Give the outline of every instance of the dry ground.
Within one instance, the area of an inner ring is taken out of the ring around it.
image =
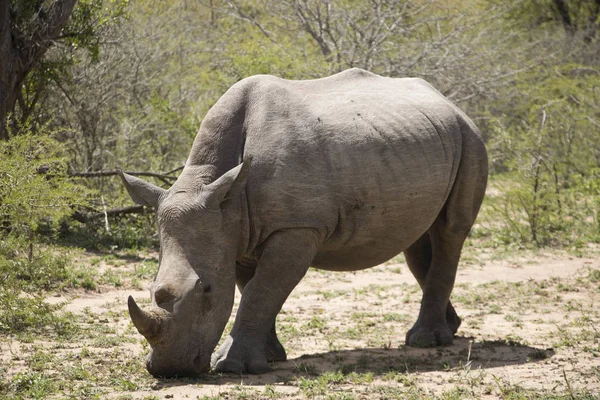
[[[385,265],[353,273],[334,273],[311,270],[287,301],[278,319],[279,336],[288,353],[289,361],[273,364],[273,372],[257,376],[209,374],[200,379],[162,380],[149,377],[143,366],[147,344],[131,325],[126,312],[126,296],[131,293],[138,299],[148,299],[147,286],[156,268],[156,254],[132,254],[128,257],[88,253],[81,262],[95,270],[99,283],[94,290],[61,293],[47,300],[53,302],[69,301],[64,308],[78,328],[68,335],[0,337],[0,360],[8,385],[6,397],[136,398],[243,399],[266,398],[389,399],[464,399],[595,398],[600,392],[600,263],[593,249],[581,257],[560,253],[521,253],[496,259],[493,251],[470,246],[463,258],[452,300],[464,321],[453,346],[419,350],[404,346],[404,334],[414,321],[419,310],[420,290],[400,257]]]

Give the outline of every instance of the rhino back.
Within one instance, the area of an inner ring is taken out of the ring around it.
[[[366,268],[384,261],[404,250],[429,228],[441,210],[454,181],[461,153],[461,127],[465,125],[463,114],[438,92],[422,80],[385,78],[360,70],[350,70],[332,77],[310,81],[287,81],[272,77],[257,77],[249,83],[248,102],[245,117],[245,154],[253,157],[253,167],[247,186],[251,249],[257,246],[276,230],[303,227],[318,229],[323,239],[323,245],[314,262],[315,266],[331,269],[347,269]]]

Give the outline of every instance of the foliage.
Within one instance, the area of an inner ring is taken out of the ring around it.
[[[128,0],[78,0],[67,22],[56,38],[44,38],[38,33],[49,27],[45,17],[58,2],[42,2],[31,0],[10,0],[11,14],[10,23],[15,47],[18,52],[29,52],[28,47],[51,48],[40,59],[30,62],[27,70],[23,72],[24,77],[17,98],[17,107],[13,113],[13,118],[18,124],[13,126],[13,134],[20,133],[19,125],[32,124],[37,128],[48,122],[49,116],[44,109],[44,103],[51,94],[47,92],[52,83],[60,85],[70,81],[72,77],[70,68],[79,63],[84,53],[93,61],[98,61],[101,46],[108,30],[125,19]],[[52,43],[45,43],[49,39]]]
[[[78,0],[70,17],[59,38],[59,44],[69,47],[86,49],[95,59],[98,55],[103,34],[108,26],[117,22],[126,14],[127,0]],[[10,0],[11,12],[11,27],[18,45],[27,39],[35,36],[36,32],[43,28],[44,21],[38,17],[48,13],[53,4],[52,2],[42,2],[31,0]]]
[[[0,249],[0,331],[11,332],[21,332],[41,329],[51,325],[57,333],[71,329],[69,323],[56,313],[62,306],[49,304],[44,301],[45,291],[74,283],[69,254],[62,248],[41,245],[43,231],[52,233],[61,221],[70,216],[75,207],[87,207],[90,191],[83,186],[72,182],[66,175],[65,146],[48,136],[28,134],[14,136],[7,141],[0,142],[0,219],[2,223]]]
[[[574,36],[578,34],[578,36],[587,42],[593,41],[596,37],[600,21],[600,3],[595,0],[572,0],[568,1],[560,0],[537,0],[539,1],[522,2],[519,7],[511,10],[509,14],[509,18],[522,24],[528,29],[542,29],[546,27],[552,29],[556,29],[558,25],[562,25],[567,33]],[[489,0],[493,3],[501,3],[497,0]]]
[[[25,134],[0,143],[0,216],[4,228],[0,233],[4,237],[23,238],[29,247],[27,257],[29,261],[33,261],[33,244],[43,224],[56,227],[61,220],[71,215],[75,207],[87,207],[90,191],[83,186],[72,182],[66,175],[65,146],[48,136]]]
[[[39,332],[50,329],[56,334],[61,335],[71,334],[77,327],[66,317],[57,311],[61,310],[64,304],[51,305],[45,301],[45,295],[42,293],[24,296],[18,289],[18,285],[3,285],[0,289],[0,305],[2,309],[0,312],[0,333],[7,333],[22,334],[26,332]]]
[[[16,374],[8,386],[9,390],[27,398],[38,399],[46,398],[57,391],[57,383],[52,380],[51,376],[33,371],[26,371]]]
[[[598,207],[598,169],[600,165],[600,151],[596,145],[600,140],[600,70],[582,65],[567,65],[550,69],[540,68],[523,75],[519,82],[518,89],[522,96],[514,106],[512,114],[497,118],[493,136],[492,149],[496,155],[495,161],[517,174],[512,187],[503,188],[505,201],[497,209],[498,215],[516,235],[515,239],[523,243],[533,242],[537,246],[556,245],[598,239],[600,232],[597,213]]]
[[[117,168],[162,172],[184,165],[190,145],[205,113],[234,82],[254,74],[272,74],[291,79],[313,79],[350,67],[362,67],[387,76],[419,76],[429,81],[476,120],[489,146],[492,173],[510,183],[489,208],[503,226],[490,230],[497,243],[540,246],[576,244],[598,239],[595,184],[599,163],[597,148],[599,126],[598,105],[598,3],[593,0],[562,1],[544,0],[534,2],[483,0],[453,2],[434,0],[315,1],[311,0],[212,0],[208,2],[101,1],[89,0],[79,3],[60,41],[28,77],[24,93],[32,121],[61,129],[56,137],[68,147],[68,168],[75,171],[99,171]],[[150,242],[141,237],[153,231],[144,219],[133,216],[110,222],[112,233],[97,224],[71,227],[71,231],[93,240],[85,246],[145,246]],[[102,193],[93,203],[111,208],[131,204],[118,179],[112,177],[81,181]],[[20,29],[27,31],[27,8],[23,8]],[[126,233],[122,225],[133,224],[134,228]]]
[[[51,327],[55,333],[61,335],[71,331],[76,328],[58,312],[64,304],[53,305],[45,301],[46,291],[64,286],[73,285],[75,277],[71,266],[69,253],[63,249],[53,248],[30,261],[16,251],[21,244],[14,238],[4,238],[0,245],[0,332],[21,333],[32,331],[38,331]]]
[[[83,223],[72,221],[69,225],[68,230],[61,232],[60,241],[66,245],[98,250],[131,249],[151,248],[158,246],[158,239],[156,236],[156,229],[153,213],[149,212],[141,216],[135,215],[126,215],[114,217],[109,219],[109,228],[107,231],[105,221],[99,219]]]

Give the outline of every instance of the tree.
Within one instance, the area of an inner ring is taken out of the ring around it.
[[[539,0],[537,1],[524,2],[518,11],[513,14],[513,18],[521,20],[525,22],[531,27],[535,28],[547,24],[554,25],[558,23],[563,27],[568,39],[580,39],[586,43],[590,43],[596,39],[598,30],[600,27],[600,0]]]
[[[496,116],[494,133],[489,147],[491,152],[496,155],[496,162],[502,162],[509,170],[517,173],[511,187],[505,189],[505,200],[499,210],[500,216],[522,243],[531,242],[539,247],[567,243],[586,237],[597,237],[600,231],[597,214],[598,175],[600,163],[600,151],[596,145],[600,139],[600,89],[600,70],[591,66],[569,64],[548,69],[539,68],[521,76],[517,85],[521,98],[511,102],[512,116]]]
[[[86,48],[97,57],[99,46],[98,32],[123,14],[126,0],[117,3],[107,11],[102,9],[103,0],[55,0],[51,1],[31,0],[0,0],[0,94],[0,139],[6,140],[10,137],[7,127],[9,117],[12,113],[12,132],[18,133],[17,126],[25,124],[44,90],[47,82],[57,76],[66,64],[74,62],[73,58],[46,60],[47,52],[58,43],[74,48],[81,47]],[[16,116],[17,108],[20,115]]]
[[[21,86],[27,74],[32,70],[45,54],[66,24],[73,11],[76,0],[56,0],[47,7],[43,7],[44,2],[36,1],[17,1],[1,0],[0,5],[0,60],[0,93],[4,93],[0,100],[0,120],[3,124],[0,128],[0,139],[8,140],[8,133],[6,126],[8,114],[13,111],[20,94]]]
[[[44,135],[34,136],[25,129],[25,133],[0,143],[0,219],[2,226],[0,237],[4,240],[10,237],[19,241],[15,247],[26,247],[28,262],[34,259],[34,247],[41,224],[56,224],[62,219],[69,217],[75,209],[89,205],[87,197],[91,194],[84,186],[72,181],[66,174],[65,146],[48,136]]]

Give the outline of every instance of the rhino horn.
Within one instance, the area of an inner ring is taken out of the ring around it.
[[[128,308],[130,316],[134,325],[141,335],[142,334],[149,341],[155,342],[159,333],[164,317],[157,312],[148,312],[141,309],[137,304],[132,296],[128,296]]]

